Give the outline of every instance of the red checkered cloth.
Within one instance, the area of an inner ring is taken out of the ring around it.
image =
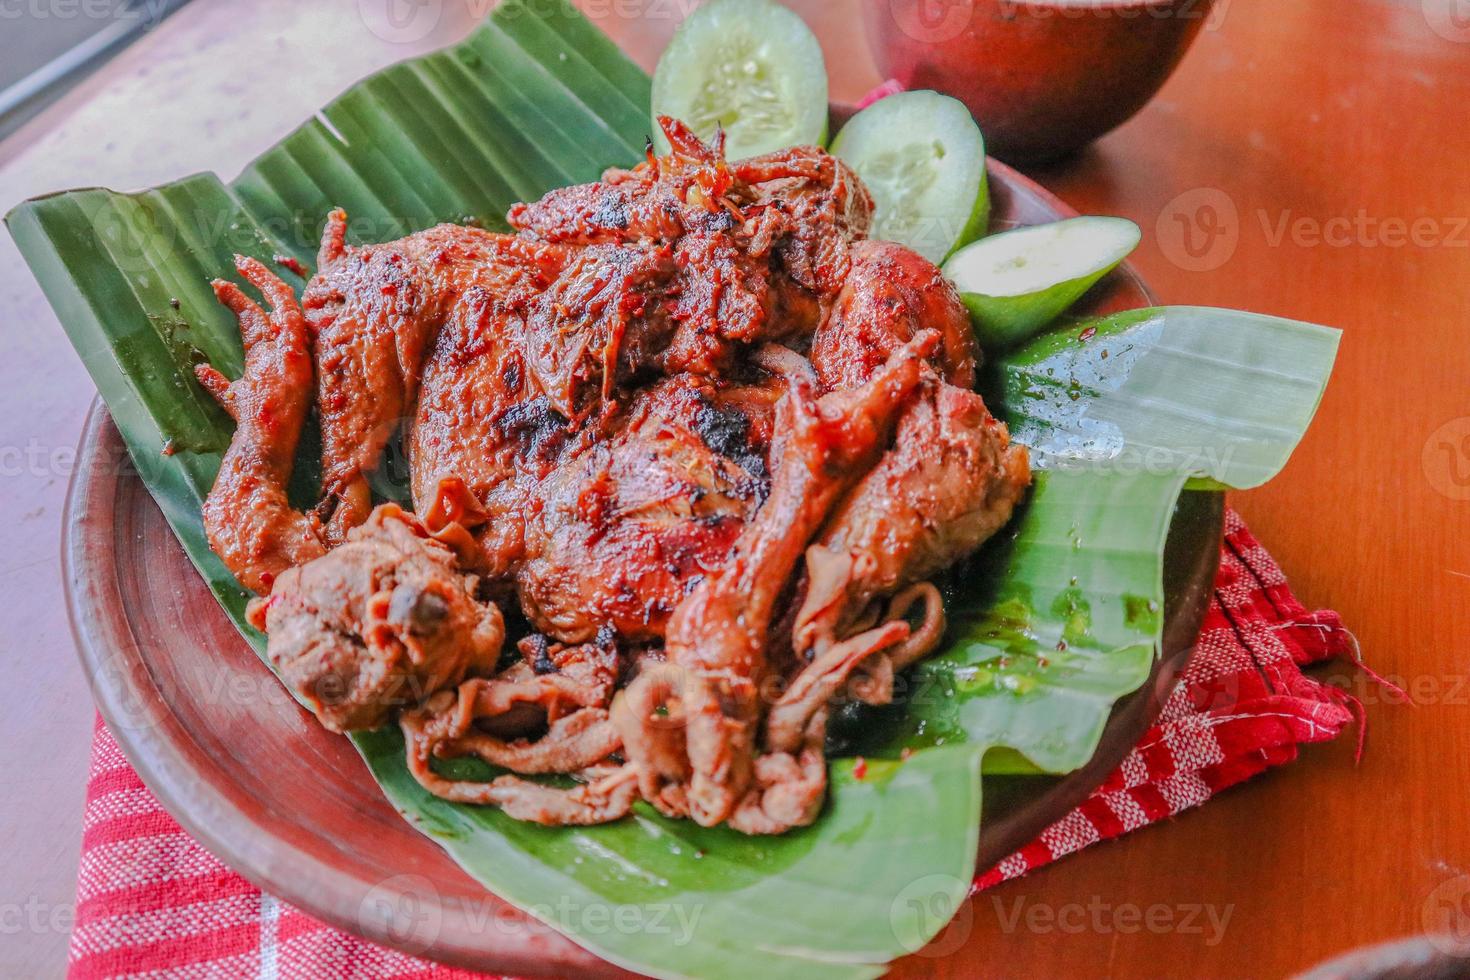
[[[976,878],[977,889],[1020,875],[1101,840],[1113,838],[1198,805],[1219,791],[1296,757],[1301,745],[1336,738],[1354,718],[1346,694],[1303,676],[1302,666],[1355,653],[1354,643],[1334,612],[1309,612],[1296,600],[1274,560],[1231,511],[1227,518],[1220,571],[1197,651],[1154,727],[1090,799],[1023,849]],[[441,978],[474,976],[382,948],[328,926],[254,888],[189,837],[149,793],[99,720],[94,743],[70,962],[72,978],[131,976],[200,977],[254,975],[276,977]]]

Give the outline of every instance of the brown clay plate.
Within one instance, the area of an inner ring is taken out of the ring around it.
[[[381,943],[461,966],[516,975],[618,974],[622,972],[492,896],[394,811],[347,740],[327,733],[296,705],[235,629],[189,561],[141,481],[132,472],[122,439],[99,401],[88,418],[67,503],[62,560],[74,635],[99,708],[131,763],[169,811],[207,848],[264,890],[323,920]],[[1092,763],[1067,777],[989,779],[978,863],[988,868],[1076,806],[1126,754],[1155,717],[1194,645],[1217,565],[1224,510],[1221,494],[1184,494],[1166,548],[1164,653],[1147,685],[1117,705]],[[1004,227],[1056,220],[1076,213],[1039,186],[1000,163],[989,164],[996,225]],[[1139,276],[1126,266],[1099,285],[1082,303],[1094,315],[1153,304]],[[434,923],[432,945],[419,928],[399,932],[383,925],[382,902]]]

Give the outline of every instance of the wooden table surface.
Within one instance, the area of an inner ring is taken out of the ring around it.
[[[1216,13],[1177,75],[1142,114],[1077,159],[1030,173],[1083,211],[1133,217],[1147,233],[1135,261],[1164,302],[1232,306],[1335,325],[1347,331],[1337,371],[1313,430],[1285,473],[1267,488],[1232,498],[1287,571],[1304,603],[1341,610],[1372,667],[1410,692],[1412,707],[1343,669],[1336,674],[1366,701],[1370,732],[1361,765],[1348,736],[1170,823],[1085,853],[975,899],[963,940],[901,964],[900,976],[1286,975],[1356,946],[1423,931],[1451,909],[1470,910],[1470,818],[1464,774],[1470,743],[1470,330],[1470,11],[1461,0],[1220,0]],[[66,626],[57,561],[59,518],[74,442],[93,389],[7,236],[0,236],[0,334],[10,351],[0,386],[0,494],[9,518],[0,529],[0,643],[11,697],[0,717],[0,976],[52,976],[62,969],[73,897],[92,709]],[[0,211],[28,195],[85,183],[134,188],[205,168],[231,174],[347,84],[371,69],[458,38],[487,2],[429,2],[392,30],[379,14],[387,1],[197,0],[0,147]],[[858,0],[789,0],[820,33],[838,98],[854,98],[877,80],[853,16]],[[650,66],[687,0],[589,1],[605,28]],[[1132,917],[1157,906],[1174,926],[1131,930]]]

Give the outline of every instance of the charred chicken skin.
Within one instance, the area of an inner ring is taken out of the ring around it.
[[[250,612],[285,683],[334,731],[376,728],[396,716],[407,737],[410,770],[428,790],[451,800],[500,806],[516,818],[557,825],[614,821],[641,799],[667,814],[765,835],[812,823],[826,798],[826,715],[839,695],[881,705],[893,697],[893,675],[938,646],[944,631],[944,605],[929,578],[973,551],[1005,524],[1031,479],[1026,455],[973,391],[979,355],[959,296],[930,262],[896,244],[866,240],[873,201],[852,171],[819,149],[801,148],[733,163],[674,120],[662,120],[673,152],[510,210],[510,235],[446,224],[387,244],[349,246],[345,213],[329,215],[316,272],[300,300],[258,260],[240,258],[238,272],[264,296],[269,312],[233,283],[216,282],[217,297],[240,318],[246,371],[234,382],[203,365],[198,378],[238,423],[203,516],[212,547],[257,598]],[[293,508],[285,494],[302,428],[314,403],[322,428],[322,503],[309,512]],[[388,447],[400,443],[407,456],[413,511],[375,502],[374,479]],[[446,778],[433,760],[473,755],[505,773],[484,783]],[[508,652],[502,606],[530,625]],[[571,789],[530,778],[552,773],[576,776]]]

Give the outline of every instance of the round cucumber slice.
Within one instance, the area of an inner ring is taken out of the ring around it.
[[[819,42],[798,15],[772,0],[714,0],[696,9],[682,24],[660,59],[653,82],[652,104],[657,145],[662,154],[670,150],[656,119],[661,114],[681,120],[708,142],[722,126],[727,136],[726,152],[729,159],[741,159],[797,145],[818,145],[825,141],[829,108],[827,74]]]
[[[885,97],[854,116],[836,137],[831,151],[854,168],[870,189],[877,204],[872,237],[904,244],[938,264],[956,248],[985,233],[990,214],[983,138],[968,109],[959,101],[932,91],[911,91]]]
[[[1020,342],[1052,322],[1133,251],[1142,239],[1139,227],[1130,220],[1113,217],[1079,217],[1044,225],[1022,228],[984,238],[957,252],[944,266],[944,272],[957,286],[970,312],[981,346],[988,349],[1001,349]]]

